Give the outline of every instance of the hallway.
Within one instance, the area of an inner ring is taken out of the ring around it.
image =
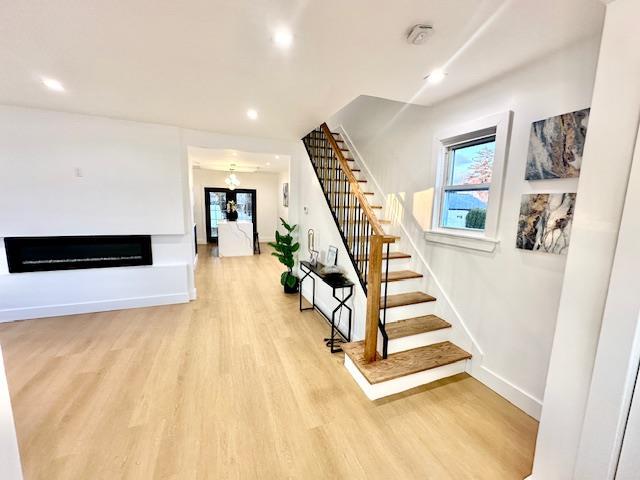
[[[280,266],[264,245],[262,255],[222,259],[206,256],[207,249],[201,245],[197,276],[198,300],[187,304],[60,317],[1,324],[0,332],[26,479],[286,479],[471,479],[523,479],[530,472],[538,423],[471,377],[464,374],[384,400],[369,402],[342,365],[342,354],[330,355],[322,341],[328,326],[314,313],[298,311],[297,296],[284,296],[278,281]]]

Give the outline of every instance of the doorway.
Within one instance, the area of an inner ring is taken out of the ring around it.
[[[227,216],[226,207],[227,203],[232,201],[236,202],[238,214],[238,221],[253,222],[253,227],[254,239],[256,238],[257,230],[257,197],[255,189],[236,189],[232,190],[223,188],[205,188],[205,202],[206,234],[208,243],[218,243],[218,223],[221,221],[226,221]]]

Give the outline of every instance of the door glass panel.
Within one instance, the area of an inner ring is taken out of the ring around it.
[[[210,198],[210,209],[209,213],[210,217],[211,237],[216,238],[218,237],[218,221],[226,219],[226,192],[209,192]]]
[[[253,210],[253,197],[252,193],[236,192],[236,200],[238,211],[238,220],[243,221],[248,221],[253,222],[253,218],[252,214]]]

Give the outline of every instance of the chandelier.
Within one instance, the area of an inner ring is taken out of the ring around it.
[[[240,185],[240,182],[235,173],[234,174],[235,165],[231,165],[229,172],[229,176],[225,178],[225,183],[230,190],[234,190],[236,188]]]

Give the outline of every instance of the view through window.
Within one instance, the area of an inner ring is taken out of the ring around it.
[[[444,188],[440,226],[446,228],[481,230],[485,229],[486,216],[495,150],[495,135],[493,135],[447,147],[447,171]]]

